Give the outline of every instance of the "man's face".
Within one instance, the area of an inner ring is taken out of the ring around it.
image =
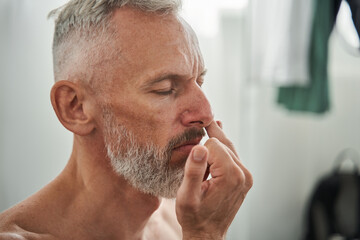
[[[173,184],[172,188],[176,189],[180,186],[185,162],[193,146],[199,143],[203,134],[203,128],[209,125],[213,118],[209,103],[201,89],[205,72],[203,60],[198,47],[196,38],[191,29],[174,15],[160,16],[153,14],[145,14],[139,11],[131,9],[123,9],[116,11],[113,19],[115,27],[119,29],[116,47],[120,49],[121,54],[112,67],[112,81],[106,88],[106,98],[99,97],[98,101],[102,107],[103,131],[110,158],[115,169],[119,169],[115,162],[121,162],[128,156],[129,164],[137,158],[140,164],[131,164],[139,166],[127,178],[137,173],[146,182],[151,180],[158,181],[157,173],[167,180],[165,184]],[[142,191],[166,197],[175,197],[176,191],[170,193],[150,192],[137,186]],[[149,174],[148,170],[144,173],[146,166],[151,166],[155,171]],[[130,166],[126,167],[117,173],[123,176]],[[138,157],[129,154],[137,151]],[[139,185],[131,181],[132,185]],[[150,175],[146,179],[144,175]]]
[[[146,143],[141,143],[141,141],[135,137],[135,134],[130,131],[125,127],[118,124],[116,119],[111,109],[103,108],[105,144],[108,156],[111,162],[112,167],[114,171],[128,181],[133,187],[145,193],[166,198],[174,198],[182,182],[184,175],[184,166],[180,165],[185,163],[185,159],[178,164],[174,165],[171,161],[172,152],[175,146],[181,145],[185,142],[197,141],[197,139],[201,139],[205,134],[204,129],[191,128],[179,135],[172,138],[164,148],[157,146],[150,141]]]

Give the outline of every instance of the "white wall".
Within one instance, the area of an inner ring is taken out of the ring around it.
[[[71,148],[72,137],[58,122],[50,104],[49,92],[53,82],[51,49],[53,22],[46,19],[48,12],[64,1],[45,1],[3,0],[0,4],[0,32],[1,46],[0,63],[1,67],[0,76],[0,182],[0,211],[5,209],[25,198],[39,189],[59,173],[67,161]]]
[[[330,113],[323,116],[292,114],[282,110],[273,104],[276,94],[273,88],[261,87],[256,89],[253,97],[254,109],[254,114],[251,134],[253,143],[250,155],[255,179],[255,183],[251,198],[251,239],[296,239],[300,236],[303,217],[303,211],[311,190],[318,177],[330,171],[335,157],[343,148],[352,147],[360,151],[360,100],[359,96],[360,88],[360,71],[358,67],[360,63],[360,59],[345,54],[334,35],[331,39],[330,50],[330,78],[332,109]]]
[[[345,147],[355,147],[360,153],[360,99],[357,95],[360,91],[360,59],[348,55],[341,47],[335,35],[330,40],[330,75],[332,107],[331,112],[322,116],[289,113],[275,105],[276,89],[266,86],[250,84],[248,80],[248,38],[244,11],[236,10],[219,15],[218,31],[205,32],[189,17],[190,24],[194,22],[195,30],[200,33],[200,43],[209,71],[204,87],[213,106],[217,118],[223,120],[225,131],[236,144],[243,161],[254,174],[254,185],[229,232],[228,239],[257,240],[286,240],[300,239],[303,213],[305,204],[315,180],[321,175],[331,169],[333,160],[338,152]],[[0,0],[0,194],[0,212],[35,192],[57,175],[65,165],[71,151],[72,137],[58,122],[49,102],[49,92],[52,85],[51,43],[53,23],[45,17],[50,10],[62,4],[66,0]]]
[[[313,187],[319,177],[332,171],[334,159],[342,149],[350,147],[357,149],[360,153],[360,100],[358,96],[360,92],[360,59],[349,55],[340,44],[338,35],[333,34],[330,40],[329,62],[331,107],[331,111],[323,115],[292,113],[276,105],[277,89],[268,85],[255,84],[248,78],[249,72],[249,43],[246,18],[246,11],[224,11],[221,23],[220,32],[216,35],[199,37],[201,45],[209,71],[205,88],[213,105],[217,117],[224,120],[226,133],[236,142],[242,159],[252,172],[254,176],[254,185],[230,230],[228,239],[237,239],[256,240],[260,239],[273,240],[289,240],[300,239],[303,233],[304,210]]]

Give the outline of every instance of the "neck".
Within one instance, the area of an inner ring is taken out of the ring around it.
[[[92,236],[85,239],[98,239],[102,238],[111,239],[142,239],[144,228],[150,217],[159,206],[161,201],[159,198],[142,193],[132,187],[121,177],[117,176],[110,166],[109,160],[104,153],[103,146],[98,147],[91,144],[85,144],[92,149],[82,148],[75,138],[74,144],[74,148],[68,164],[64,170],[54,183],[59,185],[62,189],[61,193],[64,201],[66,212],[66,219],[69,219],[73,226],[81,225],[86,227],[86,232],[78,234]]]

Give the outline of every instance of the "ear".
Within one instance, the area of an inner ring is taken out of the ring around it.
[[[82,136],[89,135],[95,128],[94,121],[92,117],[91,112],[87,112],[85,105],[91,103],[85,100],[85,90],[75,83],[66,80],[62,80],[55,83],[51,91],[51,102],[55,112],[59,120],[62,124],[67,129],[75,134]]]

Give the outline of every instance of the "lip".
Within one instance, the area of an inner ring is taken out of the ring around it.
[[[202,138],[203,137],[199,137],[189,141],[187,141],[178,145],[173,148],[173,150],[188,151],[190,150],[195,146],[199,144]]]

